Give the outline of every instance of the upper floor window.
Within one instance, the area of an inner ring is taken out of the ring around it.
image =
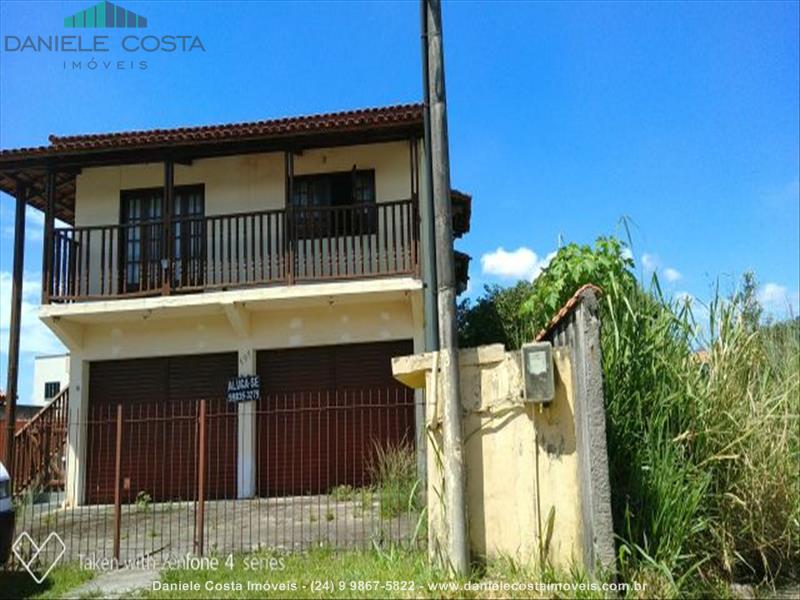
[[[375,181],[375,170],[353,170],[349,171],[297,176],[293,180],[292,206],[295,210],[295,222],[298,237],[305,238],[336,235],[353,235],[377,232],[377,224]]]
[[[54,382],[46,382],[44,388],[44,396],[45,400],[49,400],[55,397],[60,391],[60,384],[59,380]]]

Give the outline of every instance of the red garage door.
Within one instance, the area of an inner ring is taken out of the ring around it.
[[[338,485],[346,484],[358,487],[368,482],[370,461],[376,447],[404,442],[413,449],[414,437],[413,391],[394,379],[391,372],[391,357],[414,353],[411,340],[398,341],[263,351],[257,353],[257,369],[262,381],[262,399],[259,405],[258,466],[259,496],[274,496],[324,492]]]
[[[207,437],[207,498],[235,497],[236,483],[237,421],[235,407],[226,406],[224,395],[227,380],[238,373],[237,355],[233,353],[92,362],[90,367],[86,494],[87,503],[109,503],[114,501],[114,487],[117,403],[123,406],[123,427],[121,461],[121,484],[124,503],[134,501],[141,494],[146,494],[155,501],[193,499],[196,494],[197,440],[197,421],[198,401],[204,397],[208,402]]]

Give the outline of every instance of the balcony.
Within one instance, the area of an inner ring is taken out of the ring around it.
[[[419,256],[419,221],[416,203],[411,200],[396,201],[333,207],[293,208],[233,214],[185,217],[120,224],[55,229],[45,247],[46,265],[43,282],[44,302],[61,303],[204,292],[275,284],[290,285],[301,283],[418,274]]]

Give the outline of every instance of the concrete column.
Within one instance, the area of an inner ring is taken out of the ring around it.
[[[420,482],[420,489],[426,489],[427,475],[427,446],[426,423],[425,393],[423,389],[414,389],[415,417],[415,438],[417,473],[417,477]],[[424,301],[421,293],[413,293],[411,299],[412,320],[414,335],[413,340],[414,352],[418,354],[426,351],[425,342],[425,328]]]
[[[69,390],[68,422],[65,483],[65,499],[68,506],[78,506],[83,504],[85,500],[86,447],[89,382],[89,361],[83,360],[82,356],[73,352],[70,357]]]
[[[238,453],[237,476],[237,498],[251,498],[255,496],[256,490],[256,468],[257,454],[256,431],[256,409],[257,401],[238,403]],[[256,374],[256,354],[253,348],[246,346],[238,349],[238,372],[239,376]]]

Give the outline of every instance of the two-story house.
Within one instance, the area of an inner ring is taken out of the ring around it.
[[[25,193],[27,202],[45,213],[41,319],[70,350],[66,493],[69,504],[109,502],[113,499],[114,454],[98,450],[114,430],[92,425],[96,416],[122,406],[132,422],[137,415],[175,416],[175,407],[205,399],[234,414],[231,425],[213,439],[215,459],[227,464],[211,495],[242,497],[309,490],[318,479],[312,469],[324,470],[328,484],[331,447],[305,440],[303,448],[280,448],[281,462],[302,458],[313,471],[294,489],[281,478],[272,445],[262,443],[274,423],[253,415],[280,394],[321,392],[348,400],[347,389],[380,397],[397,393],[400,386],[391,375],[390,357],[423,351],[426,315],[423,308],[423,258],[430,250],[421,234],[420,198],[425,190],[422,106],[415,104],[236,124],[52,137],[48,146],[0,151],[0,189],[11,194]],[[147,489],[157,498],[182,497],[181,450],[170,446],[169,436],[137,440],[133,424],[126,424],[122,477],[130,490]],[[225,402],[226,384],[233,376],[260,374],[262,400],[231,405]],[[459,237],[469,229],[470,196],[453,192],[454,234]],[[392,435],[414,439],[414,394],[403,387],[402,399],[410,407]],[[157,483],[135,480],[153,460],[172,464],[169,477]],[[363,469],[364,446],[345,439],[337,452],[356,469]],[[461,284],[466,284],[466,256],[457,256]]]

